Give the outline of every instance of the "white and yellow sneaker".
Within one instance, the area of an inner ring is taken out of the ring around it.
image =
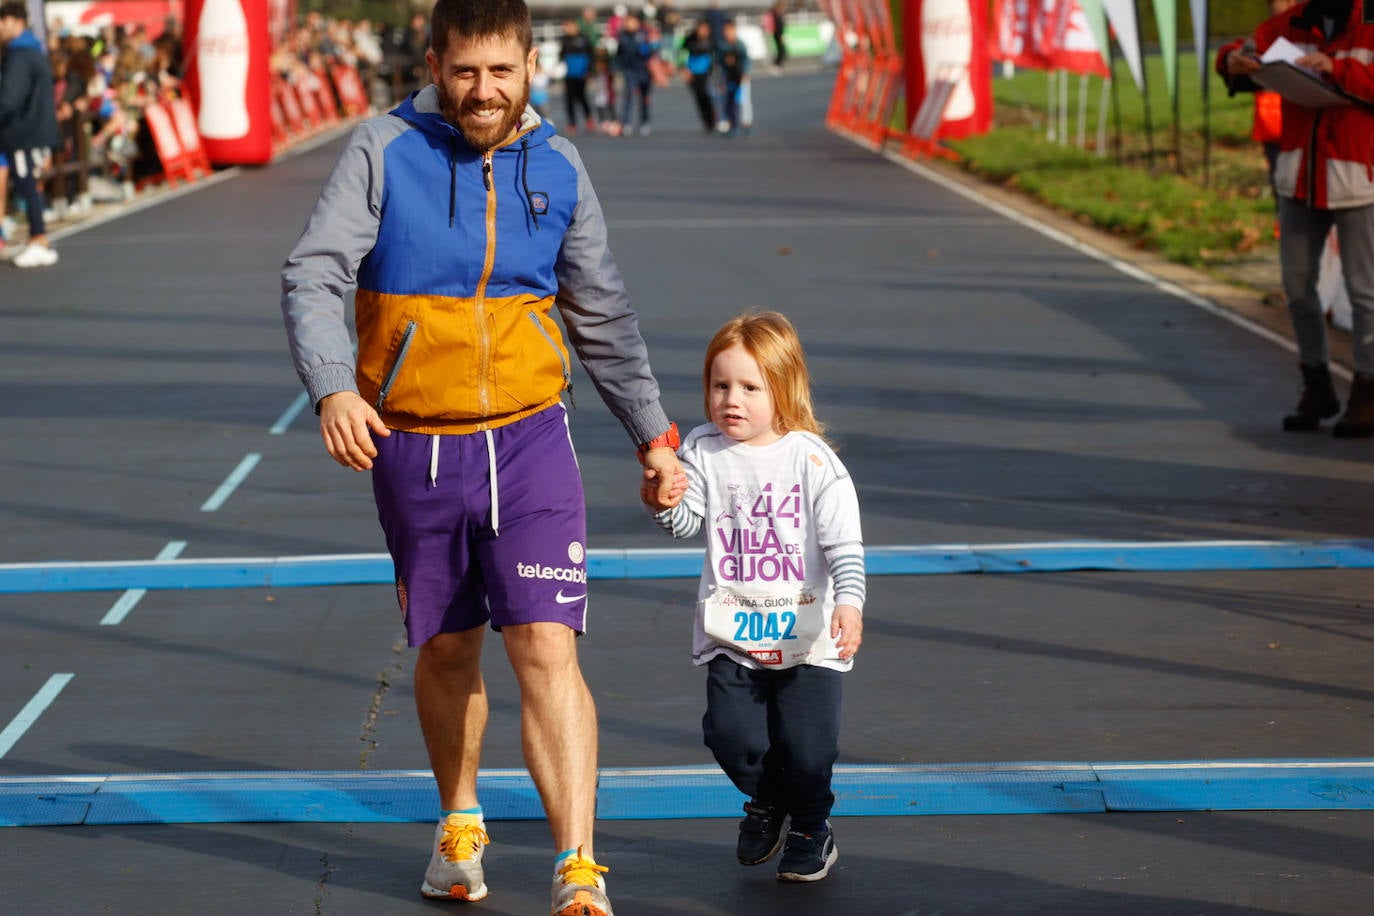
[[[488,890],[484,882],[482,859],[485,846],[490,842],[481,817],[474,815],[451,813],[436,828],[435,847],[420,891],[427,898],[476,901],[487,897]]]
[[[552,916],[614,916],[612,909],[606,894],[605,883],[601,876],[610,870],[606,867],[598,865],[591,859],[583,856],[580,846],[578,851],[566,859],[554,874],[552,890]]]

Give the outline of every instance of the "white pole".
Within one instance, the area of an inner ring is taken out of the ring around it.
[[[1112,76],[1103,77],[1101,92],[1097,134],[1097,152],[1099,157],[1105,157],[1107,153],[1107,124]]]
[[[1049,70],[1047,74],[1047,118],[1046,139],[1050,142],[1057,141],[1056,128],[1058,122],[1056,108],[1057,97],[1056,86],[1057,71]]]
[[[1061,144],[1068,145],[1071,141],[1069,131],[1069,116],[1068,112],[1069,102],[1069,70],[1061,70],[1059,91],[1060,97],[1060,106],[1059,110],[1060,120],[1060,130]]]
[[[1089,83],[1089,77],[1087,73],[1080,74],[1077,143],[1079,149],[1086,149],[1086,124],[1088,112],[1088,106],[1087,99]]]

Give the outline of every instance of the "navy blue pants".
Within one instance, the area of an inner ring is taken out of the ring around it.
[[[742,793],[759,803],[773,806],[791,816],[795,829],[819,828],[830,814],[834,801],[830,782],[837,757],[842,693],[842,672],[805,664],[782,670],[758,670],[745,667],[722,655],[708,662],[707,711],[703,718],[704,741],[725,773]]]

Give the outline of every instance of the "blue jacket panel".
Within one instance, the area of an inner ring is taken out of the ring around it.
[[[410,98],[391,113],[417,129],[403,132],[386,147],[380,229],[376,243],[359,267],[358,286],[380,293],[441,295],[463,298],[476,296],[484,273],[489,197],[495,196],[496,237],[494,259],[485,295],[496,297],[533,293],[542,297],[555,295],[559,287],[552,268],[577,203],[578,179],[576,168],[547,142],[555,131],[546,121],[528,129],[512,143],[492,151],[490,174],[484,174],[484,160],[439,113],[418,111]]]

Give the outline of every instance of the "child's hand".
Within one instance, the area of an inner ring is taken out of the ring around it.
[[[856,607],[849,605],[837,605],[833,613],[830,636],[837,641],[838,657],[842,660],[848,660],[856,654],[861,644],[863,627],[862,614]]]
[[[666,492],[661,485],[660,471],[652,467],[646,467],[643,472],[640,494],[642,502],[648,507],[656,512],[663,511],[675,507],[686,493],[688,486],[687,474],[679,468],[671,477]]]

